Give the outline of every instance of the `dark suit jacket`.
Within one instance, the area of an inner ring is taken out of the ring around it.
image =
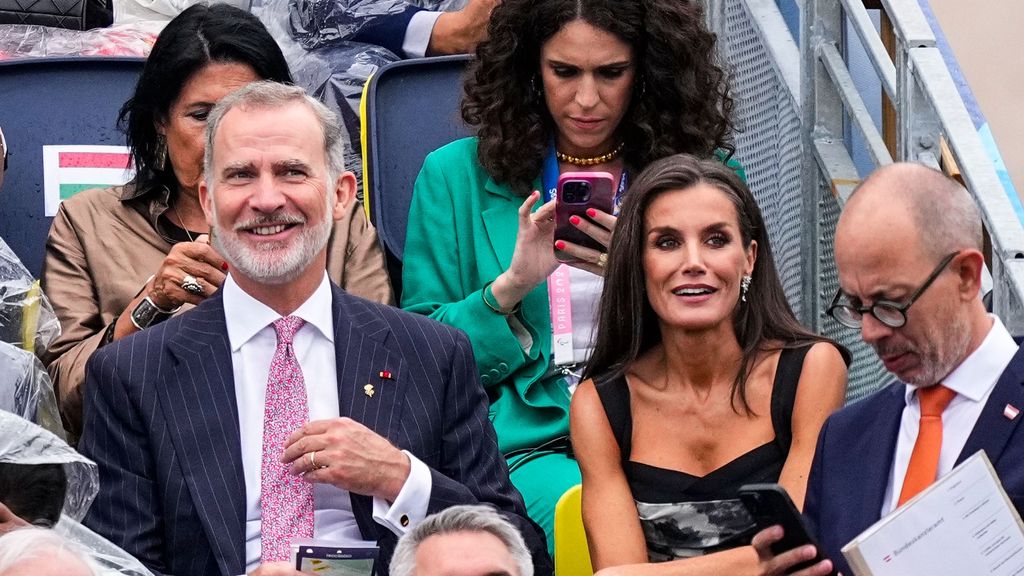
[[[841,553],[841,548],[878,520],[893,459],[902,412],[905,406],[904,385],[897,384],[887,386],[861,401],[842,409],[829,418],[821,431],[809,478],[804,512],[816,532],[820,546],[846,576],[853,574]],[[1009,419],[1002,414],[1007,403],[1024,410],[1024,348],[1016,354],[998,381],[957,460],[958,464],[981,449],[985,450],[1006,490],[1018,511],[1024,512],[1024,430],[1019,425],[1024,416]]]
[[[184,576],[244,574],[245,492],[234,381],[222,299],[216,294],[194,310],[99,350],[88,363],[81,451],[98,463],[101,489],[84,523],[158,572]],[[542,536],[526,515],[522,498],[511,484],[488,417],[485,393],[478,382],[470,344],[463,333],[426,318],[351,296],[332,285],[340,413],[363,423],[399,447],[410,451],[431,468],[433,482],[428,513],[456,504],[484,502],[494,504],[522,530],[542,574],[552,572]],[[372,521],[372,498],[352,493],[352,507],[363,538],[380,542],[385,571],[397,539],[393,533]],[[364,384],[373,383],[377,391],[371,398],[364,393]],[[379,372],[390,371],[392,379],[381,379]]]
[[[406,58],[404,50],[402,50],[408,25],[414,15],[424,9],[416,6],[407,6],[403,11],[392,14],[386,14],[369,20],[367,24],[361,27],[350,39],[384,47],[400,58]]]

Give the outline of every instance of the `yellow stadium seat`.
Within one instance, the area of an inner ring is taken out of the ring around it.
[[[581,512],[581,485],[576,485],[564,493],[556,504],[554,519],[555,576],[592,576],[593,572]]]
[[[41,297],[40,283],[37,279],[29,289],[22,307],[22,318],[21,345],[23,349],[29,352],[35,353],[35,339],[38,328],[38,322],[40,313]]]

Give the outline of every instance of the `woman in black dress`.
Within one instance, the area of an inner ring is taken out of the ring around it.
[[[612,242],[599,314],[596,347],[571,406],[571,437],[583,476],[583,513],[594,569],[633,574],[762,574],[750,542],[754,523],[736,497],[741,484],[778,481],[801,506],[818,433],[826,417],[843,403],[846,381],[845,350],[800,326],[787,303],[770,250],[762,215],[751,193],[734,172],[720,163],[678,154],[653,163],[636,179],[623,207]]]

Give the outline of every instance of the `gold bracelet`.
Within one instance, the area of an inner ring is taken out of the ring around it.
[[[495,299],[493,305],[488,299],[488,294],[491,290],[492,281],[486,283],[481,291],[481,297],[485,305],[496,314],[507,316],[515,315],[520,309],[521,305],[521,301],[516,303],[511,310],[506,311],[502,309]],[[493,299],[493,293],[491,293],[491,298]]]

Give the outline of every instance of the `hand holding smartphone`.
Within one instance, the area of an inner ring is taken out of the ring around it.
[[[566,172],[560,176],[557,189],[555,240],[561,240],[603,252],[607,248],[572,224],[569,219],[573,216],[589,219],[586,213],[591,208],[611,214],[613,210],[614,196],[614,180],[611,174],[604,172]],[[556,258],[562,262],[574,262],[579,260],[563,251],[555,250]]]
[[[826,559],[822,554],[820,548],[808,529],[803,517],[783,487],[777,484],[748,484],[739,488],[739,497],[754,519],[758,532],[774,525],[781,525],[784,533],[782,539],[771,545],[772,552],[778,555],[795,548],[809,544],[814,545],[818,552],[814,559],[797,565],[791,569],[791,573],[813,565]],[[834,568],[828,576],[838,576]]]

